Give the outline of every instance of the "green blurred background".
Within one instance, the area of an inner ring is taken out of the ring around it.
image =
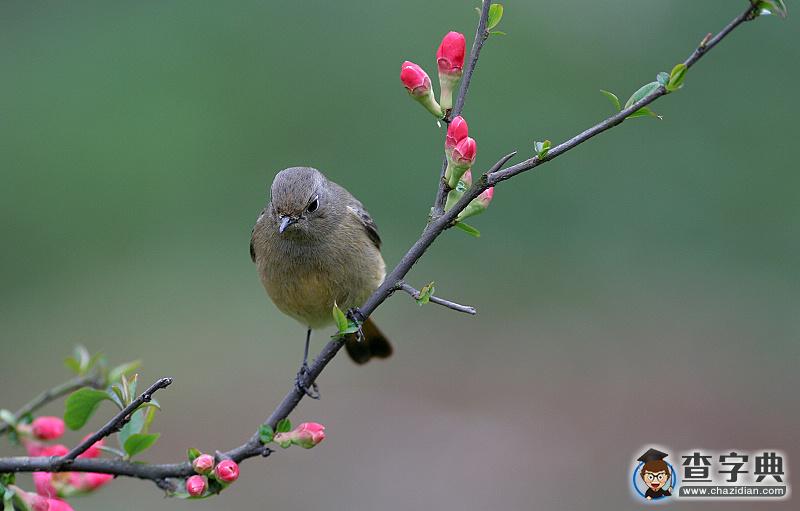
[[[447,232],[409,275],[418,287],[435,278],[439,295],[478,307],[476,318],[395,296],[375,316],[397,346],[393,359],[358,368],[340,356],[320,378],[323,400],[303,402],[291,418],[326,423],[330,438],[314,451],[294,449],[243,464],[241,482],[218,498],[200,502],[165,500],[152,484],[125,478],[74,504],[77,510],[138,509],[531,509],[558,510],[635,508],[628,486],[630,460],[651,442],[674,449],[784,449],[790,470],[800,462],[798,385],[800,186],[794,155],[800,106],[793,91],[800,78],[797,19],[766,17],[739,29],[688,74],[685,88],[653,105],[665,120],[635,119],[534,172],[499,187],[489,212],[474,220],[483,237]],[[180,460],[188,447],[227,450],[248,437],[288,390],[301,356],[304,328],[278,313],[267,299],[247,253],[250,230],[276,171],[297,164],[316,166],[361,198],[381,228],[387,265],[394,265],[419,233],[435,189],[444,135],[425,111],[408,99],[398,79],[400,63],[409,58],[435,73],[434,50],[446,30],[474,33],[476,2],[210,2],[40,2],[0,1],[0,389],[0,406],[14,409],[40,390],[67,377],[61,361],[78,342],[117,361],[144,358],[143,380],[175,376],[154,426],[163,438],[144,458],[155,463]],[[478,167],[485,168],[511,149],[529,155],[533,140],[562,141],[612,113],[601,88],[626,96],[686,56],[707,32],[718,30],[744,8],[745,1],[506,1],[505,36],[488,40],[464,112],[479,146]],[[685,509],[752,509],[766,503],[683,503]],[[313,346],[318,350],[328,333],[319,332]],[[19,453],[4,441],[0,454]],[[112,412],[105,406],[92,425]],[[61,402],[45,411],[60,414]]]

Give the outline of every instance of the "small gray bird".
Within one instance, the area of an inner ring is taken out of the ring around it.
[[[275,176],[271,188],[271,200],[260,214],[253,229],[250,244],[250,254],[267,294],[281,311],[308,327],[303,364],[298,375],[298,384],[309,393],[308,385],[302,380],[307,367],[308,348],[311,331],[333,324],[332,308],[335,302],[342,311],[360,306],[382,282],[385,276],[385,264],[380,252],[381,241],[376,225],[362,204],[341,186],[329,180],[318,170],[306,167],[292,167],[281,171]],[[347,336],[344,347],[356,363],[362,364],[374,357],[385,358],[392,354],[391,344],[369,318],[362,325],[363,337],[360,341],[357,334]]]

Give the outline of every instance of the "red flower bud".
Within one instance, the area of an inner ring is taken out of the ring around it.
[[[475,200],[479,202],[486,208],[489,204],[493,198],[494,192],[494,187],[490,187],[480,194]]]
[[[323,441],[325,437],[325,426],[318,423],[310,422],[300,424],[293,432],[293,443],[304,448],[311,448]]]
[[[449,124],[446,136],[445,145],[446,151],[450,151],[462,140],[468,137],[468,126],[466,121],[461,116],[457,116]]]
[[[452,109],[453,103],[452,98],[454,90],[462,75],[465,52],[465,40],[464,35],[456,32],[449,32],[443,39],[436,53],[439,75],[439,80],[441,89],[440,100],[441,108],[445,111]]]
[[[185,485],[186,489],[190,496],[196,497],[201,495],[205,492],[207,485],[206,479],[200,475],[193,475],[188,478]]]
[[[430,78],[422,68],[413,62],[405,61],[401,67],[400,79],[411,96],[419,102],[435,116],[440,119],[443,116],[441,108],[434,97]]]
[[[471,137],[467,137],[459,141],[453,150],[453,162],[458,166],[471,166],[474,162],[477,150],[477,145],[475,140]]]
[[[46,497],[53,497],[57,496],[57,490],[53,483],[53,474],[46,472],[34,472],[32,475],[37,494]]]
[[[104,445],[104,439],[100,439],[90,446],[88,449],[78,456],[78,458],[84,458],[88,459],[95,458],[99,457],[101,453],[100,447]],[[93,434],[91,433],[85,436],[83,440],[87,440],[86,439]]]
[[[40,440],[53,440],[59,438],[64,434],[65,428],[64,422],[61,418],[52,416],[43,416],[36,419],[31,423],[33,435]]]
[[[237,480],[239,476],[239,468],[236,462],[230,459],[226,459],[217,464],[214,470],[215,477],[219,482],[228,484]]]
[[[114,476],[110,474],[98,473],[87,473],[69,472],[69,485],[73,487],[76,491],[84,493],[92,491],[106,484],[112,480]]]
[[[58,457],[66,455],[69,451],[67,447],[62,444],[53,444],[55,445],[46,446],[42,449],[41,456],[56,456]]]
[[[451,31],[443,39],[436,53],[437,62],[440,73],[458,73],[460,75],[463,67],[466,48],[465,38],[463,34]]]
[[[457,221],[461,221],[467,218],[481,213],[487,209],[493,198],[494,192],[494,187],[490,187],[482,192],[477,198],[473,199],[461,213],[457,216]]]
[[[9,488],[13,490],[16,495],[33,511],[74,511],[70,505],[64,501],[58,499],[45,497],[43,496],[27,492],[14,485],[9,485]]]
[[[212,472],[213,468],[214,470],[215,461],[214,457],[208,454],[201,454],[192,462],[193,470],[199,474],[207,475]]]

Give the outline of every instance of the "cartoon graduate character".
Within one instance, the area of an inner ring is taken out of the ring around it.
[[[640,473],[641,477],[648,489],[645,491],[645,498],[649,500],[664,498],[671,495],[671,489],[673,484],[671,470],[669,465],[664,459],[668,454],[652,448],[650,448],[637,459],[643,464]]]

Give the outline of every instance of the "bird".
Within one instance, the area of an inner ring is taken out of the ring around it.
[[[381,254],[381,239],[376,224],[361,202],[343,187],[330,180],[319,170],[308,167],[291,167],[277,172],[270,188],[270,200],[260,213],[253,228],[250,243],[250,255],[266,293],[279,310],[307,327],[303,361],[296,379],[298,387],[311,397],[319,398],[316,384],[307,382],[309,344],[312,331],[334,324],[333,305],[348,311],[348,315],[358,317],[358,308],[381,284],[385,277],[385,263]],[[393,352],[392,345],[371,319],[365,318],[358,333],[345,335],[345,348],[351,359],[358,364],[363,364],[373,358],[388,358]]]

